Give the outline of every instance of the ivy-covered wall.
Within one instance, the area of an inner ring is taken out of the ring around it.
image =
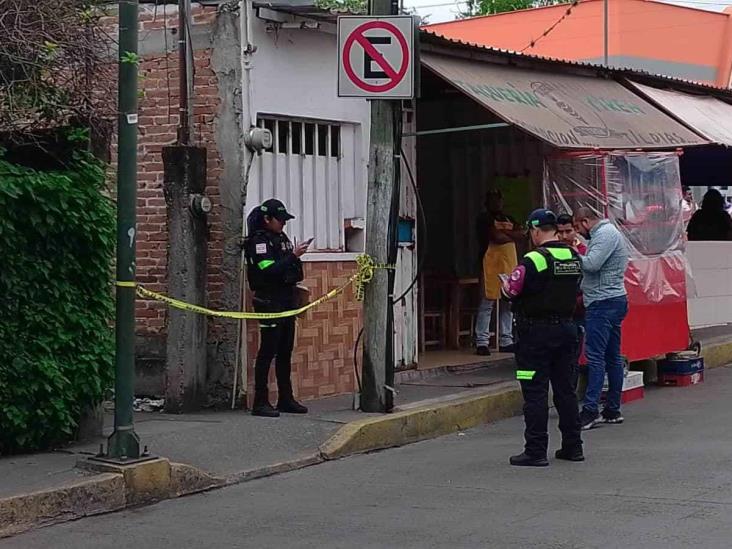
[[[0,454],[45,448],[71,439],[84,409],[100,402],[113,382],[113,319],[112,264],[115,242],[115,208],[111,200],[103,194],[105,179],[104,167],[85,153],[76,153],[63,170],[37,171],[13,164],[3,158],[0,149]]]

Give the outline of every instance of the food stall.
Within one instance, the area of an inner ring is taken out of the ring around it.
[[[561,153],[548,157],[545,164],[544,196],[547,206],[558,211],[571,212],[584,205],[611,220],[624,236],[630,252],[630,260],[625,279],[629,303],[629,313],[623,325],[622,352],[630,362],[687,349],[690,339],[687,317],[686,259],[681,202],[681,188],[678,152],[618,152]]]

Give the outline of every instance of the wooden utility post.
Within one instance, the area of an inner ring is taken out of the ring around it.
[[[385,264],[389,262],[390,215],[392,211],[395,187],[395,159],[394,126],[399,101],[378,99],[371,102],[370,146],[368,172],[366,242],[366,252],[375,262]],[[393,348],[392,302],[390,294],[390,278],[387,270],[377,270],[372,281],[366,287],[364,305],[364,348],[363,353],[361,409],[366,412],[389,412],[393,407],[393,392],[389,389],[393,384]],[[392,0],[371,0],[371,15],[394,15],[395,6]]]

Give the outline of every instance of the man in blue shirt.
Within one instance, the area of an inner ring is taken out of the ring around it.
[[[585,322],[585,353],[588,364],[588,383],[580,419],[584,430],[590,429],[599,423],[618,424],[624,422],[620,410],[621,396],[624,377],[623,362],[621,354],[621,325],[628,312],[628,303],[624,280],[629,255],[627,245],[622,234],[609,220],[600,218],[593,210],[582,206],[574,214],[574,222],[578,232],[588,239],[587,253],[581,257],[583,274],[582,289],[586,311]],[[601,415],[599,411],[599,401],[606,372],[609,385],[606,404]]]

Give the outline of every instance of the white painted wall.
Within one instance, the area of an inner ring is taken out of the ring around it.
[[[334,167],[332,159],[312,158],[299,159],[266,153],[254,159],[247,196],[247,212],[262,201],[273,196],[284,201],[298,219],[288,223],[288,235],[300,239],[315,236],[318,249],[304,256],[305,261],[354,261],[354,253],[332,252],[337,236],[342,233],[334,232],[334,222],[342,225],[344,219],[365,218],[370,115],[370,105],[365,99],[337,98],[337,39],[334,26],[321,30],[289,29],[267,32],[267,22],[253,16],[251,43],[256,47],[251,74],[252,113],[256,116],[317,120],[343,124],[340,162]],[[397,367],[411,366],[417,361],[417,285],[395,309],[395,362]],[[414,246],[400,248],[395,291],[399,295],[411,281],[417,268],[416,242]],[[403,170],[401,205],[401,215],[416,218],[416,200],[405,170]],[[403,145],[412,169],[416,173],[414,139],[406,138]],[[292,187],[292,181],[302,180],[302,173],[310,174],[303,191]],[[330,216],[337,207],[341,218],[324,223],[323,216]],[[414,120],[407,129],[415,130]]]
[[[337,40],[333,24],[322,30],[294,29],[267,30],[268,22],[252,17],[252,43],[257,49],[253,57],[252,86],[252,111],[257,116],[272,116],[343,123],[341,148],[343,153],[337,167],[330,161],[307,159],[299,166],[298,161],[267,153],[256,159],[252,168],[247,198],[247,211],[272,195],[286,202],[297,219],[288,225],[288,234],[300,240],[315,236],[315,251],[345,251],[344,219],[365,219],[370,105],[363,99],[337,98]],[[296,174],[305,174],[306,180],[302,190],[295,186]]]
[[[732,242],[694,242],[687,242],[686,253],[690,269],[690,274],[687,278],[688,312],[689,324],[691,328],[695,328],[732,323]]]

